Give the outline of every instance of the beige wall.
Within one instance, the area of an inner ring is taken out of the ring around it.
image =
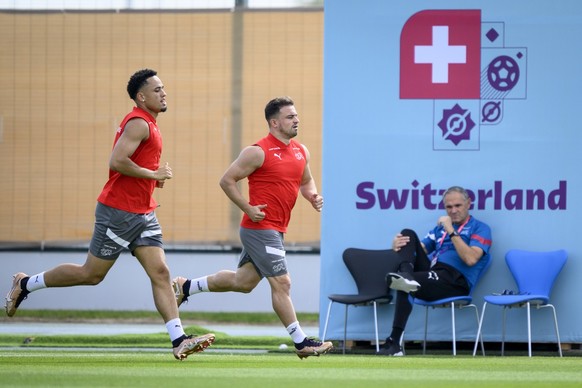
[[[230,203],[218,186],[218,179],[234,157],[231,147],[233,123],[241,122],[241,142],[235,152],[268,133],[262,110],[268,100],[278,95],[289,95],[295,100],[301,122],[299,140],[308,146],[312,154],[311,169],[321,187],[323,11],[282,12],[246,12],[237,16],[230,12],[45,13],[0,13],[0,174],[2,181],[2,206],[0,210],[0,242],[13,241],[34,242],[89,241],[92,231],[95,200],[107,178],[109,156],[116,127],[133,105],[125,90],[128,78],[136,70],[147,67],[157,70],[168,93],[169,110],[157,118],[165,140],[162,161],[168,161],[173,168],[175,178],[155,194],[161,208],[157,211],[167,243],[210,244],[238,241]],[[301,198],[295,209],[286,243],[304,245],[319,241],[319,215]],[[242,35],[233,36],[233,21],[237,17],[242,21]],[[233,41],[242,52],[242,58],[233,57]]]

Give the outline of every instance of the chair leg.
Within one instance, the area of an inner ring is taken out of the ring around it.
[[[476,317],[476,321],[478,325],[478,327],[480,322],[479,317],[478,310],[476,305],[472,304],[468,305],[464,307],[471,307],[475,309]],[[483,356],[485,356],[483,338],[482,340],[482,335],[479,335],[479,332],[476,338],[476,342],[480,340]]]
[[[504,347],[505,339],[506,321],[506,315],[507,307],[504,306],[503,309],[503,317],[502,336],[501,355],[502,356],[504,356]]]
[[[343,354],[345,354],[346,348],[347,334],[347,330],[348,312],[348,304],[346,304],[345,306],[345,310],[344,329],[344,333],[343,350]]]
[[[507,308],[506,306],[503,306],[503,326],[501,330],[501,355],[504,356],[505,354],[505,324],[506,320]]]
[[[478,324],[478,328],[476,340],[474,345],[473,356],[474,358],[476,355],[477,349],[479,341],[479,338],[481,338],[481,343],[483,354],[485,357],[485,352],[483,343],[482,338],[482,325],[485,314],[486,307],[488,302],[484,302],[480,319],[478,319],[479,323]]]
[[[376,349],[376,353],[380,352],[379,351],[379,341],[378,326],[377,309],[377,305],[376,301],[373,302],[374,314],[375,331]]]
[[[455,307],[454,303],[451,303],[451,312],[452,326],[452,330],[453,350],[453,356],[456,356],[456,337],[455,318]]]
[[[427,354],[426,353],[427,334],[428,317],[428,313],[429,307],[427,306],[425,306],[425,325],[424,332],[423,351],[423,355]]]
[[[561,347],[561,342],[559,334],[557,317],[556,312],[556,311],[553,305],[549,304],[548,305],[542,306],[540,307],[549,307],[552,309],[554,318],[554,326],[557,339],[558,348],[560,357],[563,357],[563,355]]]
[[[528,301],[526,305],[527,305],[527,322],[528,342],[528,356],[532,358],[532,354],[531,335],[531,319],[530,302]]]
[[[327,330],[330,316],[331,308],[333,303],[334,302],[330,300],[328,307],[325,324],[322,339],[322,341],[325,341]]]

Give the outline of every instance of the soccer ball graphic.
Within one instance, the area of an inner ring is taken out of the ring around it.
[[[512,58],[508,56],[502,55],[503,56],[496,57],[489,65],[487,69],[487,77],[489,82],[492,87],[499,91],[509,91],[516,85],[519,80],[520,72],[517,62]]]

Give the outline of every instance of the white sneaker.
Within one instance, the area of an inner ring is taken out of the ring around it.
[[[409,293],[417,291],[420,287],[420,284],[416,281],[412,279],[409,279],[406,273],[388,273],[387,278],[388,286],[392,289]]]

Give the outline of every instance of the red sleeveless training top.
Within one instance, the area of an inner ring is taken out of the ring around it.
[[[241,226],[252,229],[273,229],[285,233],[290,220],[291,212],[296,202],[303,174],[306,164],[306,157],[304,148],[298,142],[291,140],[288,146],[270,134],[256,143],[264,151],[265,157],[263,164],[248,177],[249,191],[249,203],[253,205],[267,204],[267,207],[262,211],[266,213],[265,219],[260,222],[254,222],[244,213]]]
[[[153,192],[156,185],[156,180],[132,177],[124,175],[109,169],[109,178],[97,200],[107,206],[129,212],[141,214],[153,211],[158,206],[153,197]],[[155,118],[145,111],[135,106],[132,111],[122,121],[117,131],[114,142],[114,147],[120,137],[128,121],[135,119],[143,119],[148,123],[149,129],[149,135],[148,139],[141,142],[131,157],[131,160],[140,166],[152,170],[158,170],[162,149],[162,136],[157,126]]]

